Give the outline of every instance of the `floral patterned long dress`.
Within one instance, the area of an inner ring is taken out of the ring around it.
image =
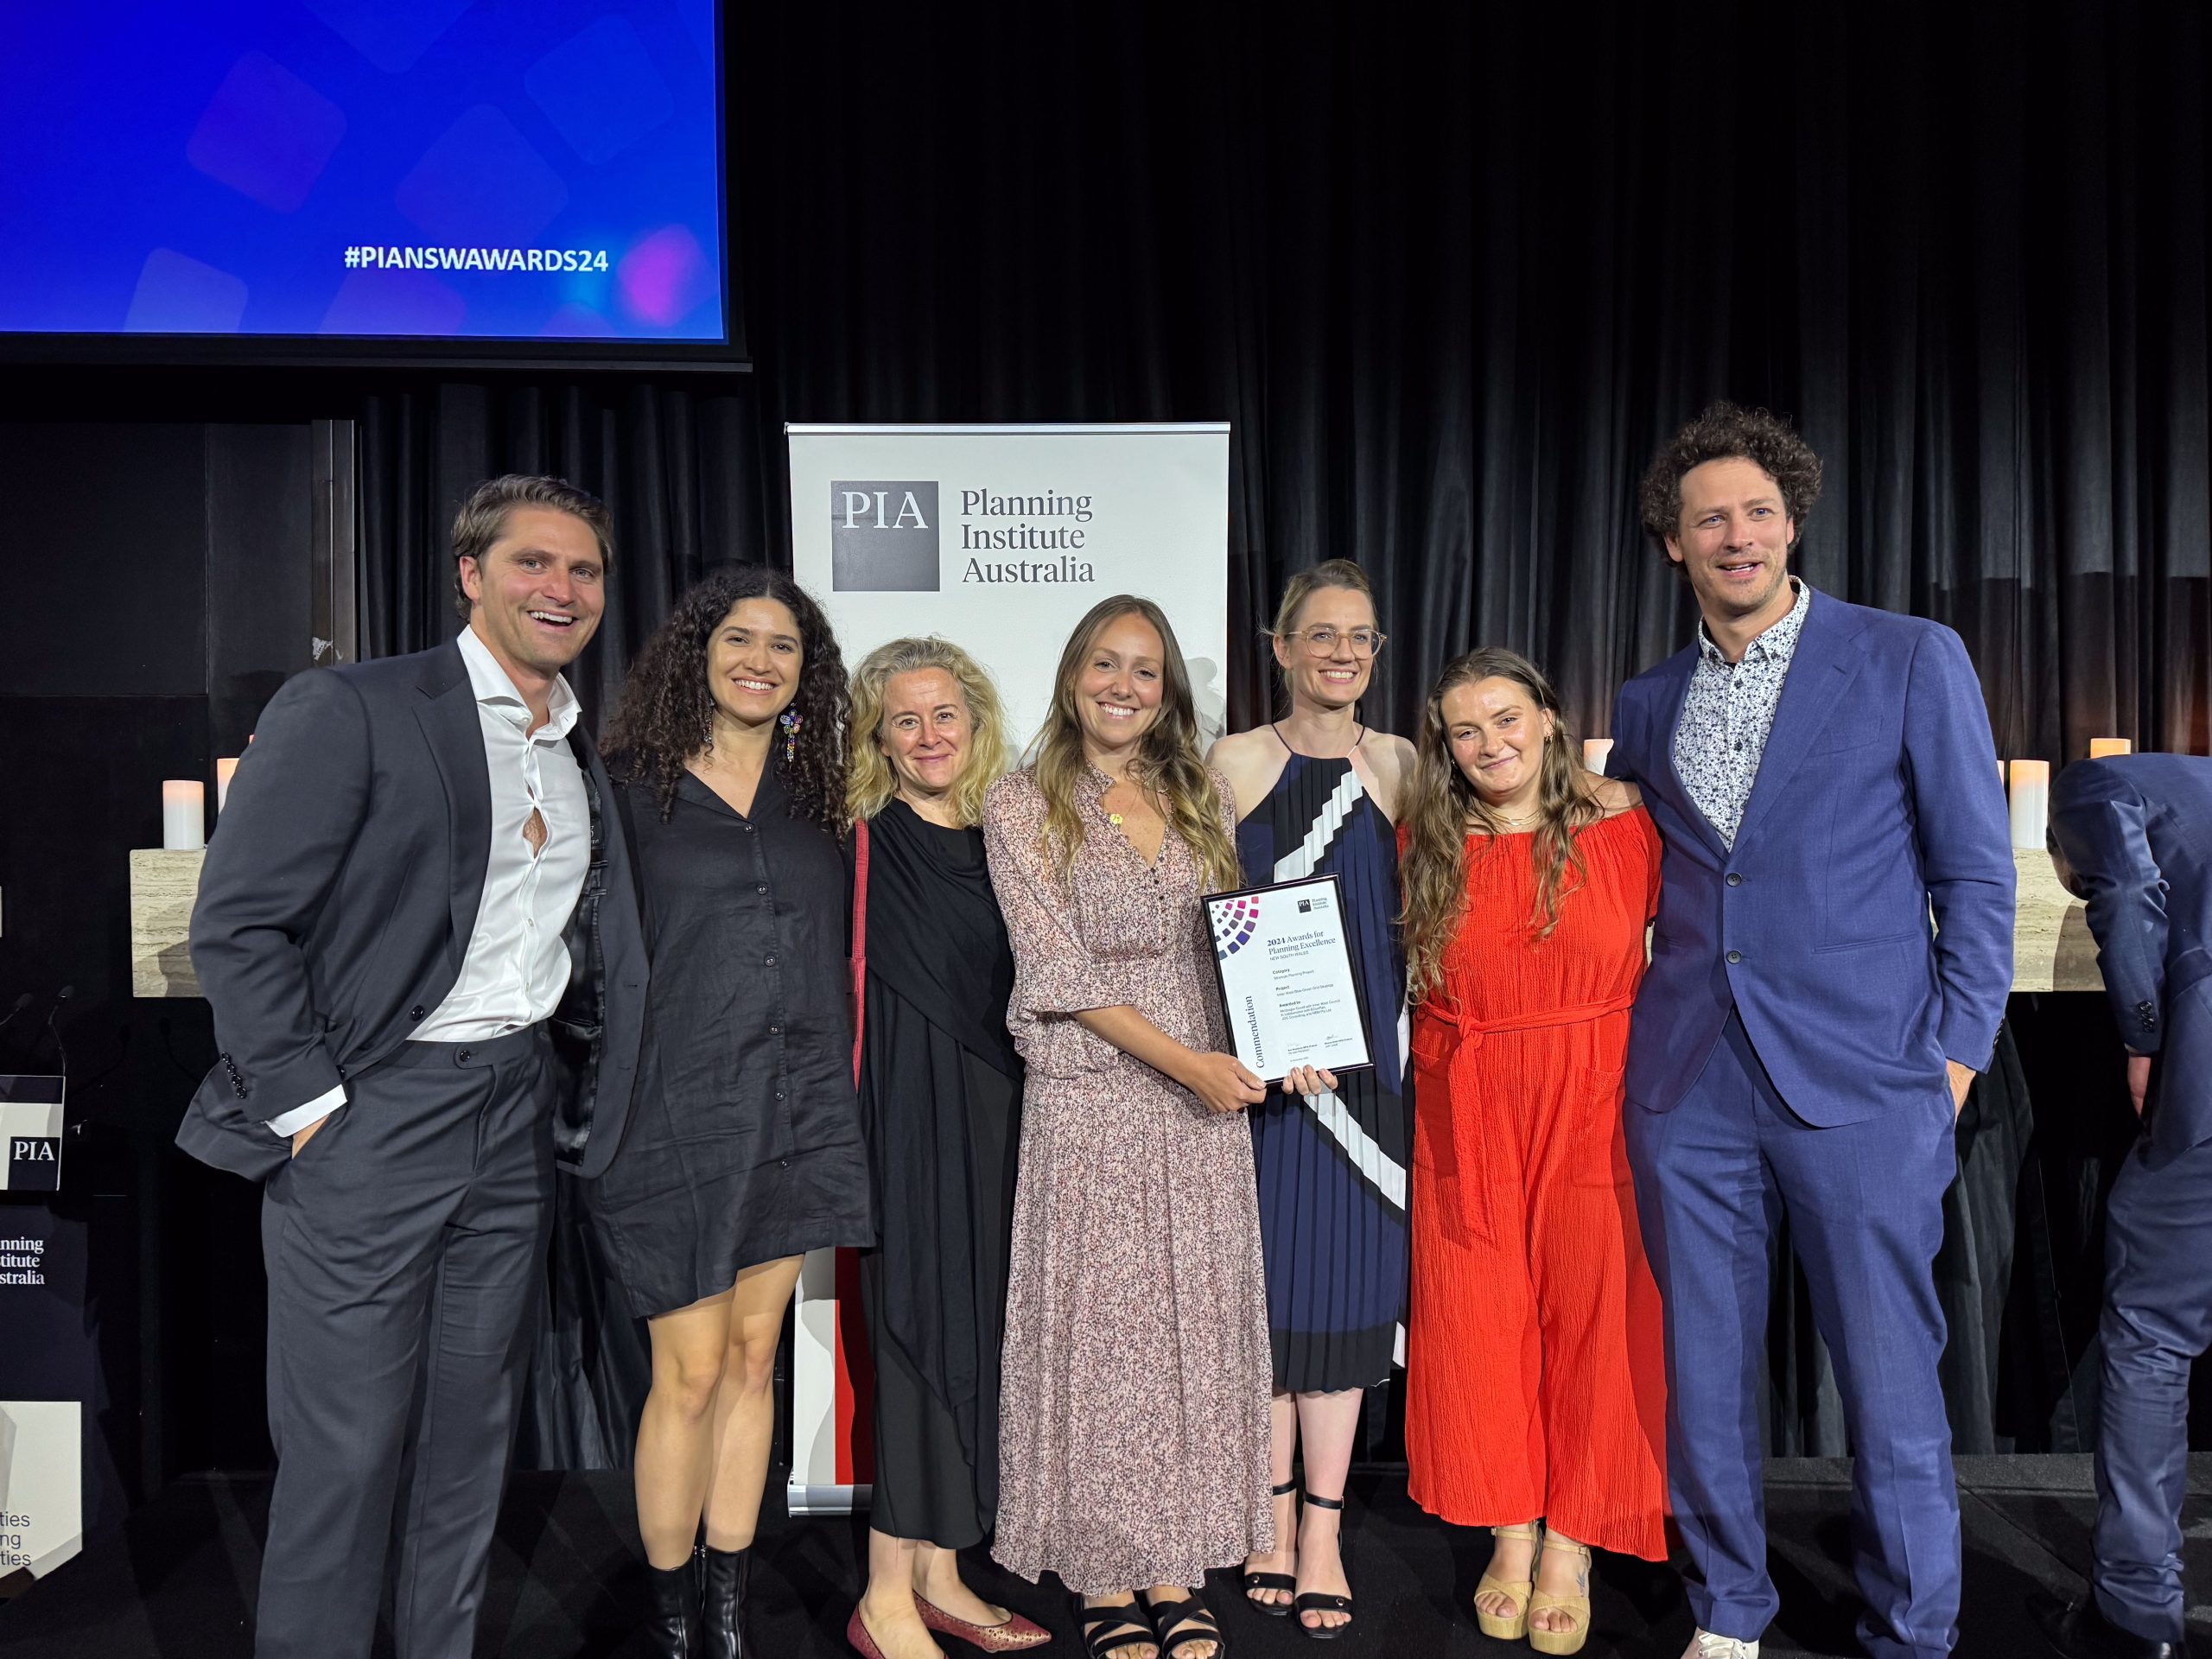
[[[1007,922],[1016,965],[1007,1021],[1027,1068],[1001,1387],[1001,1493],[995,1555],[1032,1580],[1050,1569],[1075,1592],[1095,1595],[1154,1584],[1200,1585],[1206,1572],[1273,1548],[1268,1415],[1272,1372],[1250,1128],[1243,1113],[1213,1114],[1180,1086],[1081,1027],[1076,1011],[1127,1004],[1193,1049],[1225,1049],[1195,855],[1170,829],[1149,867],[1103,810],[1104,774],[1087,773],[1079,805],[1086,836],[1064,882],[1043,845],[1046,801],[1026,769],[993,786],[983,823],[991,875]],[[1226,831],[1235,825],[1229,785],[1217,776]]]

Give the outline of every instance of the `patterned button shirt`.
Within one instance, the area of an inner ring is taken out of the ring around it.
[[[1699,658],[1688,690],[1675,742],[1675,764],[1687,792],[1731,849],[1751,791],[1813,592],[1805,583],[1790,577],[1797,598],[1790,612],[1752,640],[1738,663],[1730,665],[1700,620],[1696,632]]]

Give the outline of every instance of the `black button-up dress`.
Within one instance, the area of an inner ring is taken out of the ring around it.
[[[852,1069],[849,959],[850,872],[837,841],[810,820],[794,816],[773,763],[762,775],[751,815],[741,815],[688,773],[664,821],[652,788],[632,788],[628,803],[652,976],[636,1090],[623,1142],[593,1196],[594,1217],[635,1312],[650,1318],[728,1291],[743,1268],[817,1248],[871,1243],[868,1176]]]

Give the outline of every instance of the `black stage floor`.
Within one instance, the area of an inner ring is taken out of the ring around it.
[[[269,1489],[264,1478],[196,1478],[179,1483],[52,1578],[0,1610],[0,1651],[10,1659],[248,1659],[248,1612]],[[629,1625],[643,1587],[626,1476],[601,1473],[517,1476],[502,1516],[479,1659],[613,1659],[640,1653]],[[1238,1659],[1327,1653],[1336,1657],[1527,1653],[1526,1645],[1494,1643],[1476,1632],[1465,1608],[1487,1554],[1487,1538],[1436,1523],[1410,1505],[1399,1477],[1354,1476],[1348,1524],[1350,1574],[1358,1599],[1357,1622],[1347,1638],[1325,1649],[1240,1607],[1232,1574],[1216,1574],[1209,1590]],[[2035,1659],[2045,1653],[2024,1605],[2037,1587],[2078,1593],[2094,1508],[2086,1457],[1963,1458],[1959,1467],[1966,1554],[1961,1655]],[[1856,1653],[1848,1567],[1847,1465],[1811,1459],[1771,1465],[1768,1494],[1772,1565],[1783,1606],[1764,1650],[1772,1656]],[[763,1560],[755,1567],[755,1636],[768,1659],[840,1655],[865,1543],[859,1520],[775,1518],[764,1531]],[[1591,1655],[1675,1659],[1688,1639],[1690,1620],[1673,1573],[1632,1560],[1601,1557]],[[2212,1453],[2193,1457],[2186,1515],[2191,1636],[2212,1643]],[[1065,1599],[976,1560],[970,1582],[1062,1633],[1050,1652],[1077,1654]],[[956,1659],[974,1650],[948,1643]]]

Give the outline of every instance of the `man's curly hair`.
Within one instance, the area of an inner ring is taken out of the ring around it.
[[[1751,461],[1773,479],[1782,492],[1784,508],[1800,534],[1821,491],[1822,468],[1819,458],[1787,421],[1762,409],[1746,410],[1727,401],[1716,401],[1686,424],[1657,452],[1643,478],[1638,497],[1642,526],[1664,554],[1666,539],[1680,536],[1681,479],[1694,467],[1712,461],[1737,458]]]
[[[843,752],[849,704],[847,676],[834,634],[820,607],[789,575],[763,566],[737,563],[711,574],[688,591],[633,661],[607,728],[605,742],[609,766],[628,783],[653,786],[664,820],[668,817],[688,760],[711,749],[715,705],[708,681],[709,642],[732,607],[747,599],[768,598],[787,607],[798,625],[802,657],[798,684],[789,710],[799,717],[792,759],[784,761],[780,732],[771,751],[795,816],[808,817],[841,837],[846,831]]]

